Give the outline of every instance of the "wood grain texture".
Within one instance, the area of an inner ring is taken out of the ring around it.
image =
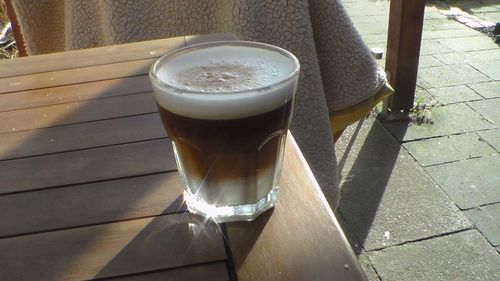
[[[0,194],[44,188],[64,185],[75,184],[133,176],[176,170],[176,165],[171,144],[165,139],[149,141],[91,149],[12,160],[0,161]]]
[[[33,57],[1,66],[0,93],[0,142],[0,272],[1,280],[78,280],[95,278],[125,280],[229,280],[222,234],[218,226],[199,217],[183,213],[174,213],[184,209],[180,196],[181,191],[172,149],[159,121],[147,76],[147,68],[159,51],[178,47],[178,42],[165,47],[159,41]],[[291,135],[287,143],[280,198],[277,207],[254,221],[227,224],[227,232],[239,280],[366,280],[335,218]],[[207,37],[185,37],[180,44],[192,44],[218,39],[217,35]],[[237,39],[229,35],[225,39]]]
[[[139,76],[84,83],[47,88],[10,93],[0,94],[0,112],[5,111],[52,105],[59,104],[97,99],[152,91],[148,75]]]
[[[0,61],[0,78],[11,76],[16,76],[51,71],[55,71],[83,67],[100,65],[141,59],[156,58],[176,49],[188,45],[212,41],[237,40],[234,35],[221,33],[219,34],[195,35],[152,40],[146,42],[139,42],[88,49],[74,50],[58,53],[46,54]]]
[[[235,35],[226,33],[217,33],[213,34],[197,35],[193,35],[185,36],[185,38],[186,46],[190,46],[196,44],[209,42],[218,41],[223,41],[240,40]]]
[[[117,221],[185,211],[182,196],[182,190],[177,173],[173,172],[140,177],[108,181],[89,184],[84,184],[69,188],[58,188],[0,196],[0,237],[9,236],[67,228],[106,223]]]
[[[225,264],[221,262],[217,262],[217,263],[194,266],[163,271],[155,272],[123,277],[113,278],[110,280],[125,281],[166,281],[164,280],[173,281],[228,281],[230,280],[227,273],[227,269]]]
[[[392,111],[397,112],[402,111],[408,113],[413,106],[415,95],[419,58],[424,15],[425,4],[425,0],[414,0],[412,1],[391,1],[390,6],[389,24],[387,48],[387,54],[385,67],[389,74],[389,83],[395,88],[395,94],[389,98],[388,108]]]
[[[349,281],[367,280],[352,251],[336,219],[292,137],[288,136],[282,176],[280,193],[277,205],[274,209],[267,212],[252,222],[239,222],[226,224],[231,248],[239,281],[256,280],[298,280],[338,280]]]
[[[176,214],[100,225],[0,239],[0,267],[3,280],[78,280],[96,278],[102,278],[177,267],[224,260],[226,257],[222,238],[219,228],[214,223],[204,222],[198,218],[187,214]]]
[[[93,66],[75,68],[57,71],[44,72],[32,74],[2,78],[0,80],[0,94],[4,93],[37,89],[89,82],[143,75],[148,74],[150,67],[156,58],[138,60]]]
[[[117,97],[113,97],[104,99],[53,105],[12,111],[0,112],[0,133],[6,133],[49,127],[113,118],[157,112],[157,108],[154,97],[152,93],[142,93]]]
[[[124,143],[141,141],[167,137],[158,113],[119,118],[47,128],[30,130],[21,132],[5,133],[0,136],[0,160],[10,159],[47,154],[58,153],[73,150],[77,150]]]
[[[69,69],[107,64],[142,59],[155,58],[175,49],[185,46],[185,40],[184,36],[148,41],[148,43],[140,42],[119,45],[107,46],[89,49],[75,50],[57,53],[39,55],[0,61],[0,77],[17,76],[36,73]]]

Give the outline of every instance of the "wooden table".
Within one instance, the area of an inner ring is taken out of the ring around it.
[[[186,213],[172,150],[158,117],[147,73],[152,62],[167,51],[197,42],[232,38],[226,35],[183,37],[21,58],[0,63],[0,280],[80,280],[84,279],[163,280],[366,280],[336,220],[292,137],[288,139],[279,201],[276,208],[265,213],[253,222],[230,223],[218,225]]]

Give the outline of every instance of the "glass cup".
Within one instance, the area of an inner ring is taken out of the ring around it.
[[[266,210],[274,206],[277,200],[286,137],[291,118],[300,67],[297,57],[282,48],[257,42],[235,41],[221,41],[194,45],[174,51],[158,59],[151,68],[150,76],[161,119],[172,143],[179,174],[184,190],[184,199],[190,212],[200,214],[219,222],[252,220]]]

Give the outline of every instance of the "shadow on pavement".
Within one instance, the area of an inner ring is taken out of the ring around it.
[[[340,215],[340,222],[356,254],[360,254],[364,243],[369,233],[374,220],[400,151],[401,146],[389,133],[377,119],[373,122],[360,122],[353,134],[349,136],[348,145],[342,155],[340,155],[339,167],[343,172],[344,176],[341,182],[341,201],[336,215]],[[401,130],[397,132],[404,135],[407,125],[401,122]]]

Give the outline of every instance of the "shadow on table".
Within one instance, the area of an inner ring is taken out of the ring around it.
[[[234,266],[237,272],[244,263],[250,253],[254,247],[255,244],[269,220],[274,212],[274,208],[271,209],[263,213],[253,221],[249,222],[235,222],[227,223],[227,226],[231,226],[231,241],[225,241],[231,246],[235,246],[238,248],[233,251],[234,255],[231,260],[235,262]]]
[[[188,275],[193,281],[206,278],[200,274],[206,274],[204,270],[197,272],[196,268],[189,272],[176,271],[177,268],[192,265],[202,264],[207,262],[220,261],[224,262],[226,258],[222,237],[222,230],[219,225],[210,220],[188,213],[183,213],[151,218],[147,224],[136,228],[137,234],[112,257],[93,278],[106,278],[115,276],[139,273],[143,272],[140,278],[147,278],[148,274],[162,276],[163,278],[176,280],[181,276]]]
[[[110,125],[129,119],[137,119],[136,125],[144,121],[159,123],[154,103],[145,106],[127,104],[128,109],[134,106],[145,110],[141,112],[127,111],[123,113],[119,108],[124,105],[118,93],[123,90],[127,80],[148,81],[149,64],[131,71],[130,77],[88,82],[74,85],[83,93],[78,100],[65,101],[63,97],[74,93],[59,91],[70,86],[64,85],[46,89],[33,89],[14,94],[29,94],[49,97],[53,92],[62,95],[59,100],[40,106],[28,104],[25,108],[1,112],[2,116],[14,120],[16,116],[22,116],[28,124],[39,122],[36,112],[42,112],[47,119],[55,116],[41,128],[29,128],[1,134],[0,144],[9,144],[0,149],[0,218],[0,237],[5,237],[42,232],[46,232],[32,238],[24,236],[15,237],[11,243],[7,240],[0,246],[0,258],[13,257],[12,264],[0,270],[7,274],[27,278],[27,272],[18,265],[30,266],[37,275],[34,279],[53,280],[70,276],[80,276],[82,263],[86,263],[86,270],[97,262],[88,258],[88,251],[96,246],[96,242],[120,221],[185,210],[181,197],[163,201],[152,198],[152,194],[157,195],[161,187],[161,180],[165,179],[167,167],[161,169],[147,168],[150,163],[167,156],[168,151],[157,152],[159,156],[148,161],[137,162],[135,158],[140,159],[138,153],[126,155],[104,153],[112,150],[113,146],[125,148],[129,145],[148,144],[153,138],[169,144],[163,129],[153,134],[143,134],[144,128],[135,126],[117,128]],[[126,94],[128,98],[151,95],[143,100],[153,103],[151,87]],[[31,248],[10,253],[2,250],[12,244]],[[109,105],[108,110],[116,114],[100,115],[103,103]],[[97,82],[107,86],[95,90],[84,90]],[[126,175],[140,165],[146,167]],[[103,143],[92,142],[94,138],[102,138]],[[140,175],[146,175],[147,180],[138,180]],[[149,229],[154,230],[154,222],[144,233]],[[124,184],[129,180],[136,184]],[[178,195],[182,191],[178,185]],[[66,111],[62,108],[75,108]],[[121,163],[114,166],[115,160]]]
[[[16,97],[29,96],[43,100],[50,99],[50,103],[28,104],[22,109],[15,108],[0,112],[4,126],[8,120],[25,119],[25,124],[35,124],[44,118],[43,125],[3,132],[0,139],[0,231],[0,237],[20,236],[0,244],[0,258],[13,261],[3,272],[28,279],[22,265],[30,266],[37,276],[30,280],[78,279],[101,267],[97,277],[105,276],[132,261],[143,267],[128,269],[137,272],[158,269],[152,259],[165,255],[171,257],[155,260],[163,262],[167,261],[175,266],[183,257],[196,260],[202,256],[215,255],[221,260],[225,259],[224,246],[215,248],[216,243],[222,243],[220,231],[216,225],[185,214],[181,196],[177,197],[182,191],[175,171],[175,162],[170,167],[165,166],[166,158],[173,159],[172,151],[162,149],[169,145],[157,114],[147,74],[150,64],[131,69],[128,76],[104,80],[97,76],[84,83],[29,90],[13,93]],[[105,244],[124,240],[109,236],[115,231],[120,234],[138,232],[108,264],[106,260],[110,252]],[[88,256],[96,247],[102,256]],[[201,242],[208,247],[183,247]],[[32,239],[21,235],[43,232]],[[184,43],[197,43],[197,37],[192,37]],[[66,96],[74,96],[77,91],[79,97],[66,100]],[[173,237],[181,242],[173,244]],[[24,250],[6,251],[11,248]],[[166,145],[155,145],[160,142]]]
[[[401,147],[377,119],[371,126],[360,121],[353,133],[348,136],[348,145],[340,156],[339,165],[340,171],[344,170],[344,176],[341,183],[341,199],[337,213],[340,217],[340,222],[356,254],[360,254],[376,216],[382,199],[398,157]],[[405,134],[407,123],[400,123],[397,134]],[[354,146],[355,141],[363,143],[358,151]]]
[[[137,233],[132,240],[125,245],[94,277],[98,279],[130,274],[129,280],[135,280],[133,274],[143,272],[138,279],[155,276],[163,280],[181,278],[189,278],[180,280],[211,280],[206,276],[207,271],[197,270],[197,266],[202,267],[208,261],[231,262],[232,258],[226,256],[231,254],[229,247],[229,241],[223,241],[221,237],[225,227],[199,216],[188,213],[155,217],[143,227],[137,228]],[[270,209],[252,222],[237,222],[229,223],[233,229],[232,242],[238,244],[238,255],[235,259],[235,265],[229,264],[230,269],[235,267],[236,272],[228,272],[235,275],[239,269],[237,265],[242,265],[253,247],[272,214],[274,209]],[[187,265],[194,266],[188,271],[181,271]]]

